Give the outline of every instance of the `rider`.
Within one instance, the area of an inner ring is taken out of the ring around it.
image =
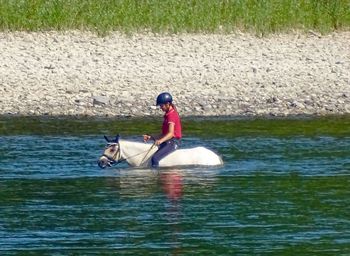
[[[156,136],[152,136],[147,134],[142,136],[145,142],[151,139],[155,140],[155,145],[159,146],[158,150],[155,153],[152,158],[152,167],[159,167],[159,161],[166,156],[177,149],[179,145],[180,140],[182,136],[181,120],[175,106],[172,102],[172,96],[168,92],[164,92],[159,94],[156,101],[156,106],[160,106],[161,110],[165,112],[164,117],[162,128],[162,133]]]

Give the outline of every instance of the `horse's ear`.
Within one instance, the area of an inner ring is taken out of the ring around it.
[[[110,142],[110,141],[107,136],[104,135],[105,140],[108,142]]]

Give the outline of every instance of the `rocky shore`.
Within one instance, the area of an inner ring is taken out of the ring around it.
[[[277,35],[260,38],[246,34],[214,35],[164,35],[142,34],[128,36],[116,32],[103,38],[88,32],[69,31],[71,32],[0,32],[0,115],[40,115],[59,116],[63,115],[94,116],[141,116],[160,115],[161,111],[154,106],[156,95],[164,91],[171,92],[181,116],[272,116],[346,114],[350,114],[350,32],[339,32],[326,35],[320,35],[314,32]]]

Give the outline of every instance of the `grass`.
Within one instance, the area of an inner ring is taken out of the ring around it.
[[[87,30],[96,32],[100,34],[105,34],[111,31],[121,31],[127,33],[150,31],[158,33],[180,33],[184,32],[197,33],[229,33],[238,30],[246,32],[251,32],[262,35],[293,30],[313,30],[325,33],[336,30],[346,30],[350,28],[350,0],[345,0],[0,0],[0,31],[35,31],[58,30]]]

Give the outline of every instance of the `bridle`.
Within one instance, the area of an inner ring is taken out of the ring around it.
[[[120,144],[117,142],[109,142],[105,148],[109,148],[109,147],[118,145],[118,150],[111,156],[108,155],[104,153],[105,154],[101,155],[108,159],[107,165],[110,166],[111,166],[114,164],[118,164],[125,161],[130,158],[140,155],[146,152],[147,152],[146,154],[141,161],[140,164],[141,165],[152,149],[155,145],[155,143],[153,143],[151,147],[149,149],[136,154],[128,157],[126,158],[122,158],[121,155]],[[117,159],[119,160],[114,160]]]
[[[101,155],[108,159],[108,166],[112,166],[112,164],[117,164],[126,160],[127,159],[122,159],[121,156],[120,147],[119,143],[113,142],[111,143],[107,143],[106,149],[112,147],[110,146],[114,146],[118,145],[118,150],[111,156],[108,155],[104,153],[105,154]],[[119,160],[116,161],[117,157]],[[117,156],[118,154],[119,156],[119,157]]]

